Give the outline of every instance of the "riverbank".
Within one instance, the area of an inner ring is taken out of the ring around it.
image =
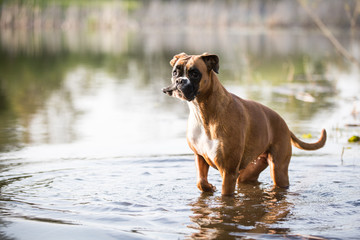
[[[174,29],[190,28],[194,29],[203,28],[222,30],[248,28],[266,29],[283,28],[316,28],[312,20],[296,0],[255,0],[237,1],[233,0],[227,1],[146,1],[142,0],[128,1],[115,1],[111,0],[86,2],[78,0],[70,1],[39,1],[35,2],[11,1],[2,1],[0,12],[0,28],[25,29],[37,30],[42,29],[89,29],[126,29],[140,30],[146,28],[157,28]],[[358,16],[360,11],[360,1],[350,0],[341,1],[333,0],[321,0],[314,3],[307,3],[313,12],[330,28],[343,30],[347,28],[360,26],[360,20]]]

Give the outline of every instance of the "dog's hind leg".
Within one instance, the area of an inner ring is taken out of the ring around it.
[[[284,188],[290,187],[289,186],[288,168],[290,161],[292,149],[291,150],[291,145],[289,142],[288,146],[285,146],[281,148],[276,149],[272,149],[269,154],[268,161],[269,167],[270,165],[270,172],[274,185]]]
[[[259,157],[248,164],[245,169],[241,169],[239,172],[239,176],[237,180],[238,185],[239,184],[241,183],[252,182],[256,182],[260,174],[263,170],[267,168],[268,164],[267,160],[268,154],[266,153],[262,154]]]

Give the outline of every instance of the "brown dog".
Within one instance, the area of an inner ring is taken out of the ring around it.
[[[219,58],[215,55],[204,54],[200,55],[189,55],[182,53],[173,57],[170,63],[173,68],[171,85],[163,89],[163,93],[188,101],[190,112],[188,121],[187,140],[190,147],[195,154],[198,178],[197,185],[201,191],[211,192],[215,191],[215,187],[208,182],[207,178],[209,166],[219,170],[222,177],[222,195],[230,195],[234,193],[236,183],[257,181],[260,173],[269,165],[272,179],[275,185],[282,187],[289,187],[288,168],[292,152],[291,144],[301,149],[308,150],[315,150],[323,147],[326,141],[326,132],[324,128],[318,142],[310,144],[301,141],[291,132],[283,119],[273,110],[256,102],[242,99],[228,92],[219,81],[216,74],[219,69]]]

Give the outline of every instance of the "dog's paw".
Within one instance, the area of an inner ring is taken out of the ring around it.
[[[216,191],[216,187],[204,180],[202,180],[198,182],[197,185],[197,186],[201,191],[206,192],[214,192]]]

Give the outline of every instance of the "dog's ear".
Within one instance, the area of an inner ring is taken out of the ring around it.
[[[173,67],[179,58],[186,56],[187,56],[187,54],[183,52],[183,53],[178,54],[174,56],[172,60],[170,61],[170,65]]]
[[[209,71],[213,70],[214,72],[218,74],[219,72],[219,59],[217,55],[205,53],[201,55],[201,57],[205,63]]]

